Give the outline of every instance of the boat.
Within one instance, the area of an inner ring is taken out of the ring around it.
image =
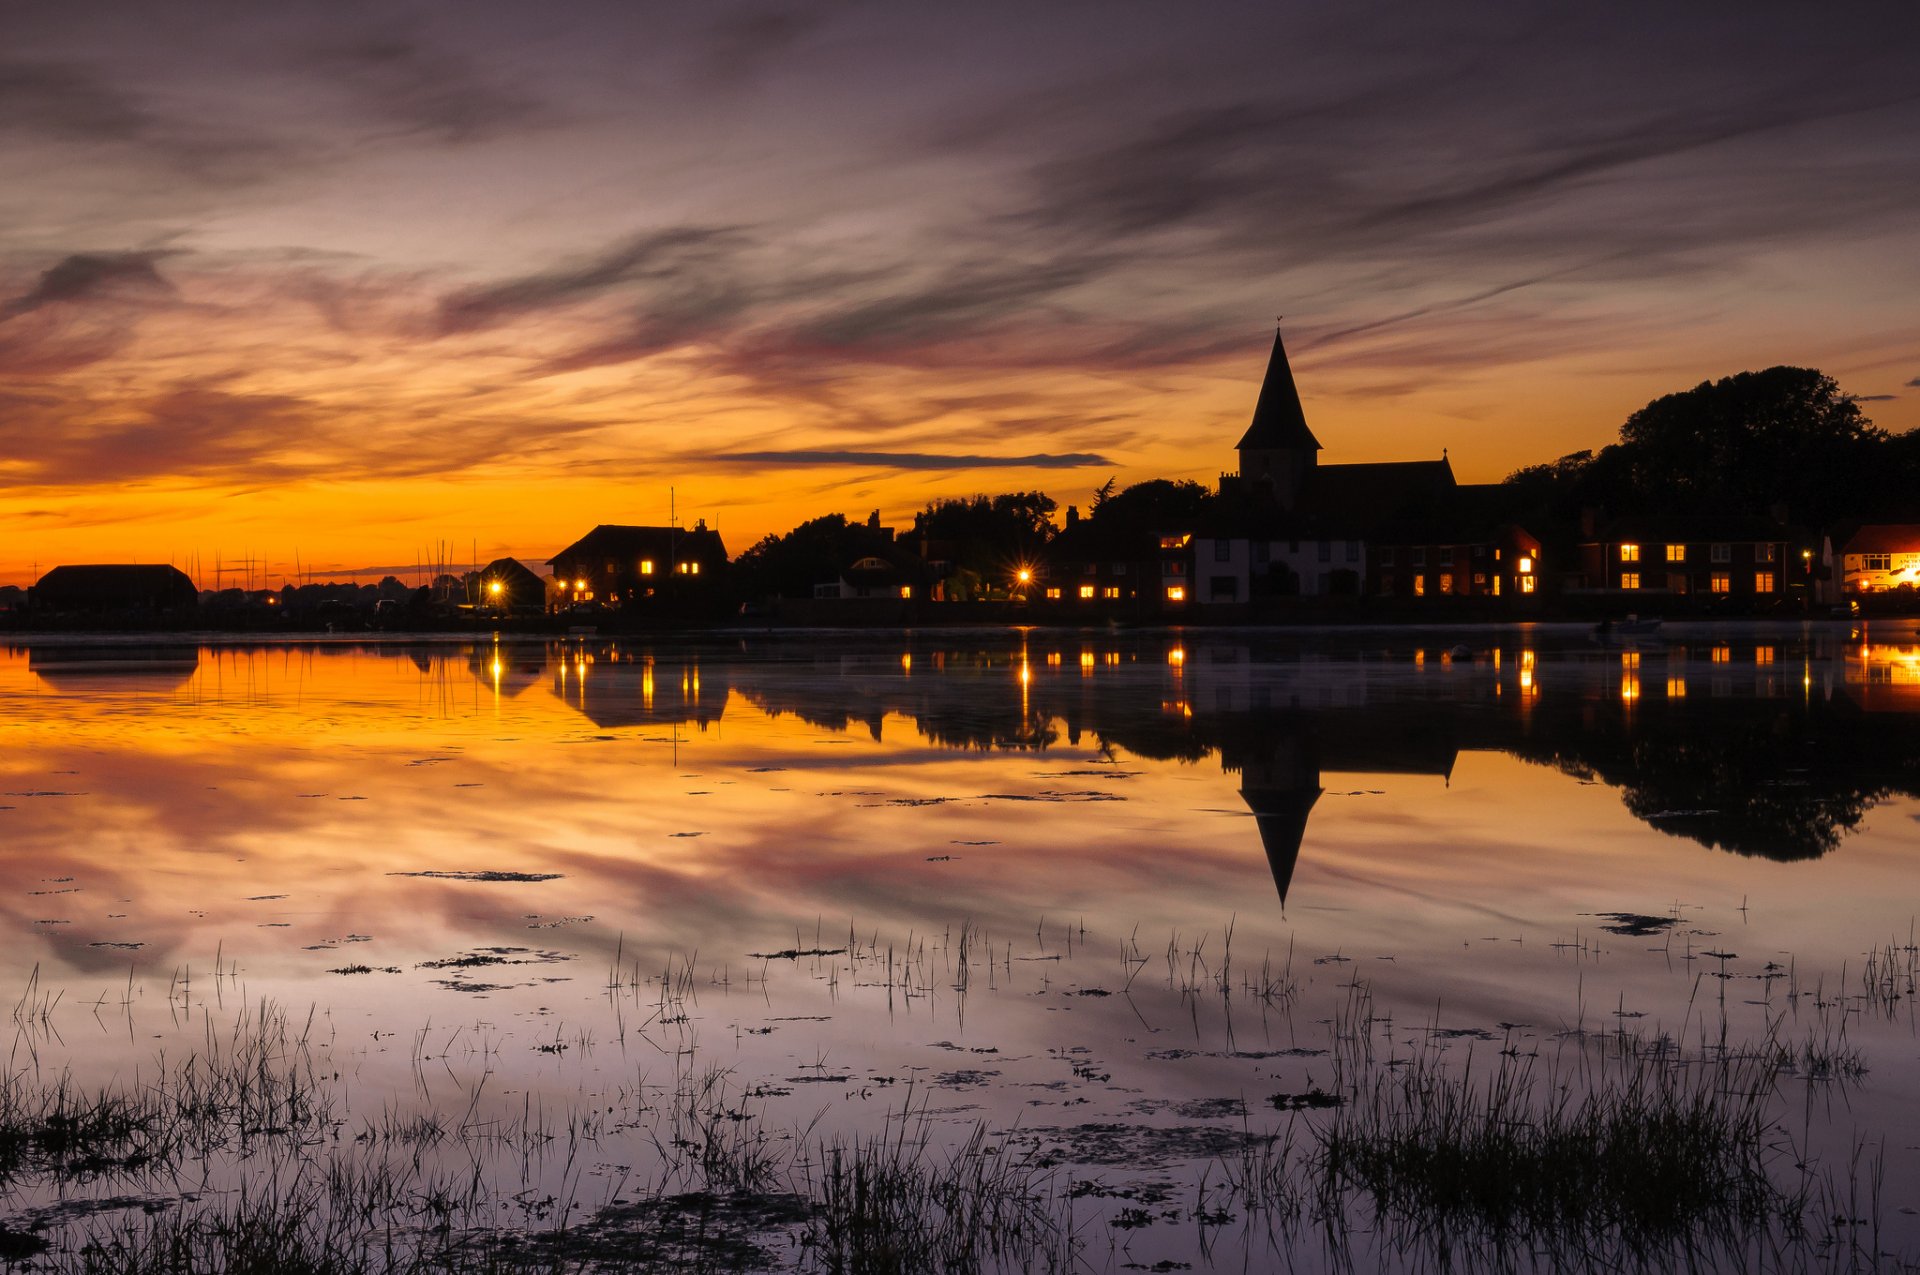
[[[1643,619],[1634,614],[1630,614],[1620,621],[1605,620],[1594,629],[1594,636],[1600,641],[1630,639],[1657,635],[1661,631],[1662,620],[1657,617]]]

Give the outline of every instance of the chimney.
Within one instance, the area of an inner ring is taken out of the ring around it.
[[[1077,506],[1071,505],[1066,509],[1065,520],[1065,526],[1070,529],[1078,525],[1080,518],[1080,514]]]
[[[1593,506],[1582,506],[1580,517],[1580,534],[1583,540],[1592,540],[1596,534],[1596,526],[1598,518],[1598,510]]]

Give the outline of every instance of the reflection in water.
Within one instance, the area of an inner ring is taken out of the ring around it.
[[[53,687],[71,689],[82,694],[114,689],[172,689],[187,684],[199,666],[199,647],[192,645],[102,645],[60,644],[28,647],[28,670]]]
[[[1348,988],[1368,985],[1393,1035],[1559,1048],[1592,1028],[1588,999],[1655,1032],[1698,1037],[1704,953],[1713,955],[1736,1036],[1795,1008],[1778,968],[1857,970],[1861,946],[1908,930],[1913,798],[1920,788],[1920,645],[1787,630],[1602,647],[1571,633],[1446,638],[1046,633],[705,641],[358,643],[164,650],[44,646],[0,652],[0,975],[60,985],[70,1006],[128,998],[118,1049],[194,1047],[214,1011],[172,1017],[176,976],[205,991],[209,959],[241,971],[210,988],[320,1006],[338,1027],[336,1064],[385,1100],[419,1082],[405,1056],[423,1021],[485,1038],[474,1057],[499,1090],[564,1102],[626,1085],[635,1062],[604,995],[607,969],[631,961],[636,996],[656,996],[655,970],[698,968],[701,1001],[674,1030],[700,1035],[699,1065],[735,1067],[798,1126],[828,1103],[856,1128],[876,1111],[863,1081],[912,1075],[1009,1125],[1160,1119],[1175,1101],[1242,1123],[1269,1095],[1326,1083],[1323,1026]],[[1912,1022],[1889,1015],[1854,1025],[1881,1088],[1848,1095],[1893,1133],[1889,1180],[1913,1182]],[[1270,955],[1300,1005],[1225,995]],[[951,954],[953,934],[988,934],[991,960],[968,994]],[[868,970],[748,955],[844,947],[871,953]],[[121,1066],[93,1023],[67,1052],[77,1068]],[[888,968],[897,941],[919,952],[914,996],[896,1000]],[[682,1040],[632,1039],[644,1066],[681,1056]],[[1626,913],[1653,918],[1657,936],[1606,928]],[[1192,1256],[1171,1239],[1150,1258]]]

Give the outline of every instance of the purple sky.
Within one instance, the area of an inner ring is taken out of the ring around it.
[[[1895,430],[1920,425],[1920,80],[1912,74],[1920,5],[1681,7],[1146,5],[74,4],[9,7],[0,73],[0,580],[61,559],[304,552],[341,565],[405,560],[436,537],[542,557],[595,521],[664,521],[667,496],[724,524],[731,547],[831,509],[903,520],[930,495],[1041,486],[1068,504],[1108,478],[1217,475],[1251,406],[1275,314],[1284,313],[1307,410],[1333,461],[1450,454],[1467,479],[1609,441],[1623,416],[1655,395],[1774,362],[1821,366]]]

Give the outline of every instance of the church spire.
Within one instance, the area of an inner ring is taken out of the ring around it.
[[[1258,450],[1319,451],[1321,446],[1308,427],[1284,346],[1282,334],[1277,328],[1272,352],[1250,425],[1237,445],[1239,451]]]

